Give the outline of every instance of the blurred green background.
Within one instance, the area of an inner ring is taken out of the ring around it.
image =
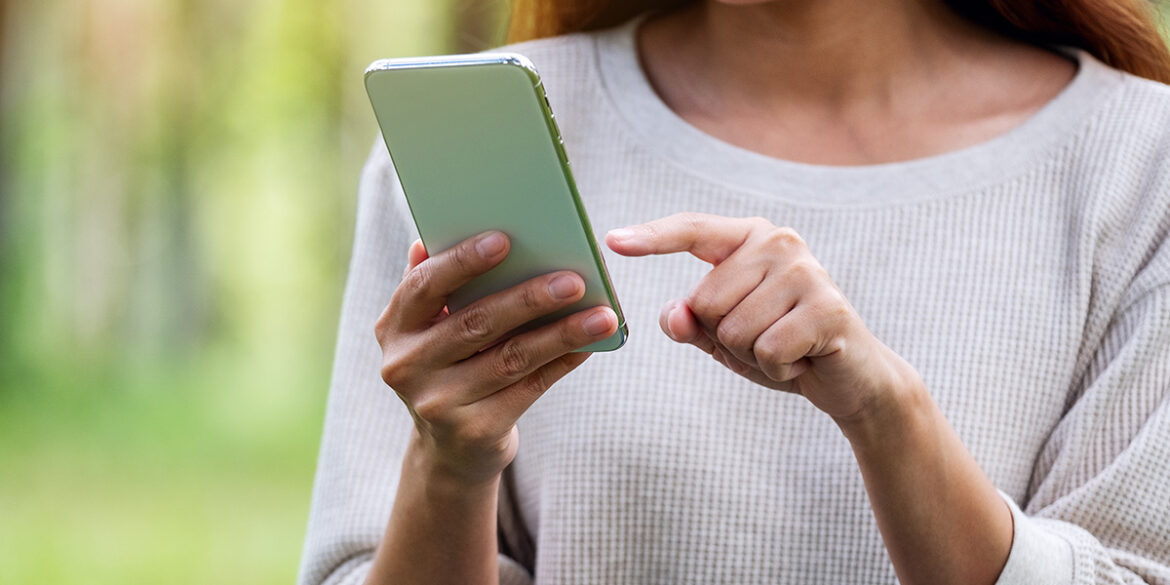
[[[0,0],[0,575],[0,583],[292,583],[299,563],[351,236],[358,174],[378,131],[361,84],[364,67],[375,58],[481,49],[502,42],[503,1],[299,0]]]
[[[352,229],[358,171],[377,133],[360,79],[365,65],[376,58],[482,49],[502,42],[504,0],[70,0],[0,0],[0,583],[104,584],[169,583],[292,583],[300,555]]]

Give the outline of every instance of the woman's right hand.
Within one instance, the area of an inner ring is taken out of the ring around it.
[[[465,486],[494,481],[515,455],[518,446],[517,419],[555,382],[585,361],[590,354],[569,352],[612,335],[617,329],[617,317],[609,307],[596,307],[493,344],[517,326],[578,301],[585,294],[582,278],[570,270],[543,275],[481,299],[450,315],[445,307],[449,295],[471,279],[493,268],[507,256],[510,242],[502,232],[488,232],[470,238],[429,259],[420,242],[413,243],[404,276],[374,328],[383,351],[382,378],[406,404],[416,424],[411,448],[427,473]]]

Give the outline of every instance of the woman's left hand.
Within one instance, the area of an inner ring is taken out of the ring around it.
[[[666,303],[659,318],[662,330],[676,341],[695,345],[735,372],[766,387],[800,394],[839,422],[855,419],[900,394],[899,390],[922,384],[913,368],[870,333],[861,318],[810,251],[803,239],[791,228],[777,227],[763,218],[734,218],[687,212],[609,232],[605,241],[615,252],[628,256],[688,252],[714,266],[686,298]]]

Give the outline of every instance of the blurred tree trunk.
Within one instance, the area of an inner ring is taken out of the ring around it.
[[[6,166],[8,155],[8,136],[0,130],[0,268],[4,266],[4,237],[5,231],[3,227],[6,221],[6,197],[9,186],[7,181]],[[0,80],[7,80],[5,67],[7,56],[7,45],[11,36],[7,32],[8,13],[11,7],[9,0],[0,0]],[[7,106],[4,89],[0,86],[0,128],[7,128]]]
[[[7,174],[7,165],[11,155],[9,142],[11,138],[8,134],[8,106],[4,87],[0,85],[0,349],[0,375],[5,375],[6,363],[10,357],[8,348],[13,343],[8,315],[13,303],[11,299],[14,290],[12,264],[13,244],[9,242],[10,232],[8,225],[12,219],[10,196],[11,185]],[[7,80],[5,67],[7,56],[7,47],[11,37],[7,32],[8,13],[12,6],[8,0],[0,0],[0,84]],[[0,395],[4,387],[0,386]]]

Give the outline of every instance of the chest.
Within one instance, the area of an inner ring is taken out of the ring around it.
[[[728,371],[693,346],[674,344],[659,329],[657,318],[663,303],[686,295],[711,267],[687,255],[624,258],[602,248],[630,333],[629,343],[617,352],[597,354],[557,384],[520,420],[521,450],[514,464],[516,493],[524,524],[534,537],[545,572],[570,564],[584,542],[603,570],[646,570],[648,575],[675,575],[679,582],[718,582],[719,575],[743,573],[738,582],[797,582],[840,566],[833,558],[849,558],[857,569],[885,575],[890,572],[851,450],[832,422],[800,397],[764,389]],[[1034,460],[1063,411],[1089,295],[1080,248],[1066,244],[1077,221],[1060,206],[996,192],[888,208],[824,209],[730,190],[629,153],[607,162],[628,172],[585,174],[580,185],[597,236],[608,230],[686,210],[733,216],[760,216],[798,230],[873,333],[918,370],[934,397],[980,465],[998,487],[1019,500],[1026,494]],[[743,550],[785,551],[774,565],[742,557]],[[825,534],[835,535],[815,550],[792,550],[792,542],[817,542]],[[682,572],[679,555],[696,560],[696,566]]]
[[[875,335],[915,367],[976,458],[1004,491],[1023,497],[1035,455],[1062,414],[1085,321],[1091,276],[1085,273],[1085,250],[1074,244],[1079,224],[1068,194],[1051,185],[1049,190],[996,189],[905,205],[831,208],[796,204],[782,196],[784,185],[777,185],[777,195],[738,192],[664,164],[639,151],[614,149],[597,154],[587,164],[614,170],[606,173],[588,172],[579,177],[582,195],[600,240],[607,230],[683,211],[697,211],[737,217],[759,216],[797,230]],[[603,253],[630,328],[631,343],[614,355],[598,355],[565,387],[589,387],[586,401],[547,396],[533,413],[548,421],[568,420],[584,409],[605,407],[606,424],[627,430],[616,435],[632,442],[605,447],[612,452],[637,452],[637,436],[656,442],[659,433],[695,436],[686,429],[714,425],[793,426],[796,419],[812,441],[833,440],[836,430],[826,418],[806,427],[804,408],[769,402],[728,400],[720,392],[752,389],[750,382],[729,374],[694,347],[673,344],[658,330],[658,313],[666,301],[686,296],[711,267],[685,254],[626,259],[603,247]],[[655,414],[669,411],[673,424],[655,420]]]

